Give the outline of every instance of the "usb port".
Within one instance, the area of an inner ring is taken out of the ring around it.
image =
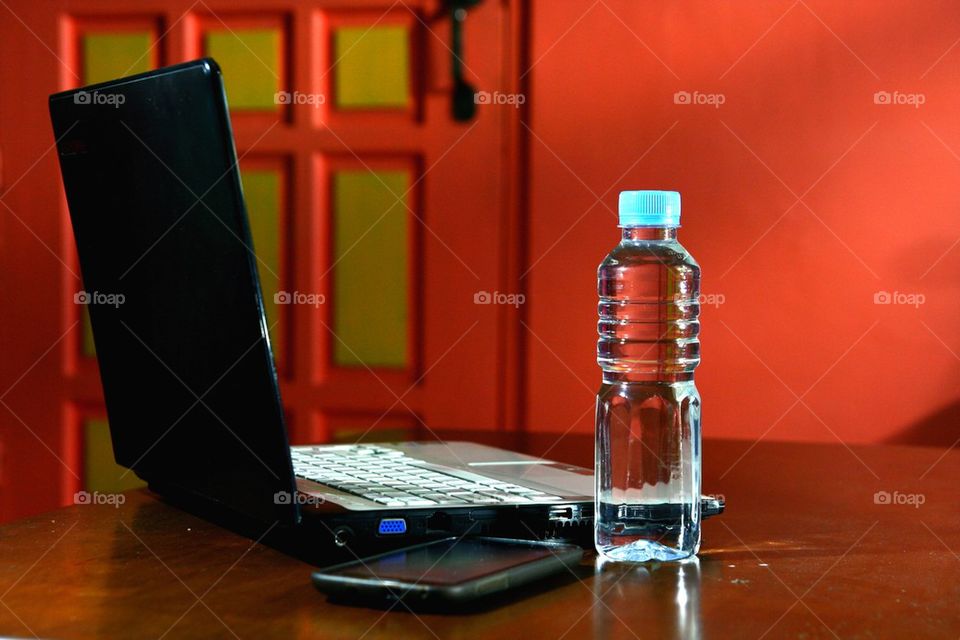
[[[401,518],[385,518],[380,521],[377,534],[384,535],[405,534],[407,530],[407,525],[405,519]]]

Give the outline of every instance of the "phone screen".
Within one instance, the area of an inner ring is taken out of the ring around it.
[[[405,583],[442,586],[454,585],[503,571],[519,565],[549,557],[556,552],[541,544],[529,544],[470,538],[450,538],[420,547],[401,550],[397,552],[351,564],[330,574],[375,580],[391,580]]]

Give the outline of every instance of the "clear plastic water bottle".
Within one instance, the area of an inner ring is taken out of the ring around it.
[[[604,558],[619,561],[679,560],[697,554],[700,542],[701,507],[700,398],[694,382],[694,370],[700,362],[699,329],[700,266],[676,238],[680,220],[680,194],[673,191],[627,191],[620,194],[618,216],[623,238],[598,267],[599,314],[597,359],[604,376],[597,398],[596,425],[596,548]]]

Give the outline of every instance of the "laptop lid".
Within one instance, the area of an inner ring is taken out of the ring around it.
[[[49,105],[85,290],[77,300],[88,305],[116,461],[153,485],[184,491],[268,522],[294,523],[300,520],[296,500],[275,499],[275,495],[295,496],[295,483],[280,397],[220,70],[212,59],[205,59],[50,96]]]

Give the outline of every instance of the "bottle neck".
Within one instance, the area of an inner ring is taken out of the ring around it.
[[[628,226],[622,228],[622,240],[631,242],[640,241],[663,241],[676,240],[678,227],[674,226]]]

